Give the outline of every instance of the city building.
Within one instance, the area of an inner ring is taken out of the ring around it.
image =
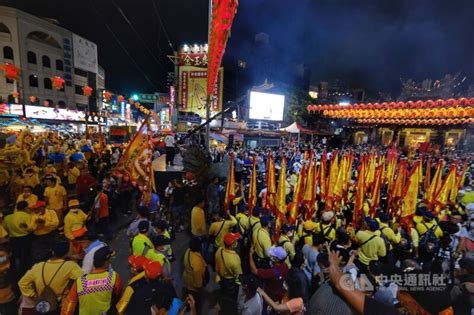
[[[100,74],[97,59],[97,44],[83,38],[60,26],[56,20],[37,17],[22,11],[0,5],[0,64],[10,63],[20,68],[20,79],[16,81],[11,81],[2,77],[0,81],[0,103],[13,103],[65,108],[87,111],[97,111],[97,90],[103,88],[105,75],[102,69]],[[56,90],[53,85],[53,79],[56,75],[64,80],[64,87]],[[90,86],[93,92],[90,97],[83,96],[83,86]],[[15,98],[13,92],[18,92],[20,96]]]
[[[352,104],[362,102],[364,102],[366,95],[365,90],[361,88],[353,87],[346,83],[340,80],[336,80],[333,82],[322,81],[316,84],[311,85],[309,91],[310,92],[323,103],[340,104]]]

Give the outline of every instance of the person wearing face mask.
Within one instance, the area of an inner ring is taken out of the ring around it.
[[[68,204],[70,210],[66,215],[64,219],[64,234],[69,240],[73,240],[74,238],[73,234],[73,230],[77,230],[79,226],[80,227],[85,226],[88,219],[88,215],[83,212],[79,207],[79,200],[75,199],[71,199]]]
[[[21,201],[25,201],[27,202],[29,207],[30,207],[35,204],[38,200],[38,197],[34,194],[33,193],[33,188],[30,186],[23,186],[23,189],[22,194],[19,195],[16,202],[17,203]]]
[[[96,233],[89,231],[85,231],[83,234],[75,238],[75,243],[79,244],[84,254],[82,261],[82,269],[85,275],[91,272],[93,268],[93,260],[95,253],[101,248],[108,245],[100,241],[98,236]]]
[[[151,261],[159,262],[162,266],[163,270],[163,278],[169,280],[172,278],[171,273],[171,263],[166,254],[169,247],[171,243],[170,239],[167,238],[162,235],[151,238],[154,248],[147,250],[145,257]]]
[[[35,229],[33,233],[32,248],[32,254],[34,261],[40,261],[48,251],[53,246],[54,240],[56,233],[55,233],[59,223],[56,212],[52,210],[46,208],[46,203],[43,201],[38,201],[29,208],[32,210],[32,219]]]
[[[293,259],[295,255],[294,238],[295,227],[293,226],[289,226],[285,224],[285,225],[282,226],[281,231],[281,235],[278,241],[278,246],[280,246],[284,248],[287,254],[287,258],[285,262],[286,262],[289,267],[291,267],[290,259],[291,260]]]

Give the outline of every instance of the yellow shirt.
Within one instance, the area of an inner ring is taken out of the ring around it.
[[[64,187],[60,185],[57,185],[53,187],[46,187],[44,193],[44,197],[47,198],[47,203],[49,208],[55,210],[62,210],[65,206],[64,202],[67,195],[67,193]]]
[[[191,217],[191,233],[195,236],[203,236],[207,235],[207,231],[205,217],[205,213],[203,209],[196,206],[192,208]]]
[[[240,227],[241,232],[244,233],[248,230],[249,226],[249,219],[247,215],[243,213],[237,213],[236,215],[236,219]]]
[[[137,256],[142,256],[146,246],[150,249],[154,249],[154,246],[150,239],[149,239],[147,235],[140,233],[134,237],[132,241],[132,255]]]
[[[34,228],[31,215],[29,213],[22,211],[17,211],[12,214],[6,216],[3,222],[3,226],[9,233],[11,237],[20,237],[28,235]],[[26,225],[26,227],[21,227],[21,225]]]
[[[38,174],[35,173],[31,176],[24,175],[23,181],[24,179],[24,185],[26,186],[30,186],[34,188],[36,186],[40,184],[40,180]]]
[[[289,237],[286,235],[281,235],[278,241],[278,246],[282,246],[284,248],[288,255],[285,261],[289,267],[290,268],[291,268],[291,264],[290,260],[292,260],[295,255],[295,248]]]
[[[141,272],[133,277],[129,282],[116,306],[117,311],[120,313],[124,313],[134,293],[134,289],[131,285],[135,282],[145,277],[145,272]]]
[[[463,197],[462,196],[461,203],[462,205],[466,206],[470,203],[473,203],[474,201],[474,191],[467,191]]]
[[[43,215],[39,215],[35,213],[32,214],[32,219],[36,227],[34,234],[39,236],[48,234],[52,232],[58,227],[59,223],[59,221],[56,213],[54,210],[46,209],[45,208],[45,212]],[[36,221],[39,219],[44,221],[45,222],[40,224]]]
[[[64,235],[70,240],[74,239],[74,236],[72,235],[72,231],[79,229],[83,226],[84,226],[87,220],[87,214],[85,214],[82,210],[78,210],[78,212],[76,213],[69,211],[66,215],[64,219]]]
[[[253,243],[255,247],[255,250],[257,254],[260,258],[264,258],[269,257],[268,249],[272,246],[272,242],[268,231],[262,228],[258,228],[254,233],[253,236]]]
[[[63,264],[60,270],[56,275],[50,285],[51,289],[55,292],[58,297],[61,296],[70,280],[75,280],[82,276],[83,272],[79,265],[73,261],[65,261],[62,259],[51,259],[47,261],[35,264],[20,280],[18,284],[20,290],[23,295],[30,298],[41,294],[45,285],[43,281],[43,265],[44,267],[44,279],[47,284],[50,283],[51,279],[61,265]]]
[[[439,239],[440,238],[443,236],[443,232],[439,226],[437,226],[434,230],[433,226],[437,224],[433,221],[427,223],[423,221],[416,225],[416,229],[419,235],[419,238],[422,238],[427,231],[429,229],[433,229],[433,230],[435,237]]]
[[[196,291],[203,287],[203,282],[204,276],[205,270],[206,272],[207,265],[201,254],[198,252],[193,252],[188,249],[184,256],[184,263],[183,278],[184,286],[189,290]]]
[[[8,235],[8,233],[5,228],[1,225],[0,226],[0,239],[6,238]]]
[[[216,252],[215,257],[216,273],[217,271],[216,280],[217,284],[222,278],[229,279],[234,279],[238,284],[238,278],[241,273],[242,275],[242,269],[240,256],[234,251],[229,249],[223,248],[219,248]]]
[[[75,165],[74,167],[69,169],[67,175],[69,185],[70,184],[76,184],[77,179],[80,175],[80,171]]]
[[[214,245],[217,247],[224,247],[224,235],[231,232],[232,227],[233,227],[237,224],[237,220],[234,216],[230,215],[230,220],[220,221],[213,222],[210,227],[209,232],[210,235],[215,236],[215,240]]]
[[[331,240],[335,240],[336,236],[336,232],[335,228],[333,228],[331,224],[324,224],[321,222],[317,224],[315,230],[316,233],[320,233],[321,231],[322,230],[326,238]]]
[[[261,225],[259,217],[250,216],[248,219],[249,221],[249,227],[253,228],[251,232],[253,236],[253,232],[262,227],[261,226]]]
[[[38,200],[38,198],[35,194],[31,194],[26,198],[25,199],[23,194],[20,194],[17,199],[16,203],[19,203],[21,201],[25,201],[27,202],[29,207],[30,207],[35,204]]]
[[[390,243],[390,247],[392,250],[393,246],[391,245],[395,245],[399,243],[401,239],[401,234],[397,232],[396,234],[393,230],[393,229],[388,226],[388,224],[380,222],[380,230],[385,236]]]
[[[386,248],[384,240],[380,237],[377,233],[369,231],[360,231],[356,233],[356,239],[358,240],[358,244],[366,243],[359,247],[358,252],[358,257],[360,262],[366,265],[369,265],[370,261],[379,259],[379,257],[384,257],[386,254]]]

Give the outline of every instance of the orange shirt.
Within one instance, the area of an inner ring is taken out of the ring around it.
[[[109,212],[108,197],[105,193],[101,193],[95,207],[97,210],[97,218],[102,218],[107,217],[109,216]]]

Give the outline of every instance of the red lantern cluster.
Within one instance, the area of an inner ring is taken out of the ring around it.
[[[120,95],[117,97],[118,102],[121,103],[125,100],[124,96]]]
[[[159,115],[155,112],[148,109],[142,106],[139,102],[134,102],[136,103],[129,103],[134,105],[139,111],[144,113],[145,115],[149,115],[154,118],[156,122],[160,121],[160,119]]]
[[[82,87],[83,93],[83,95],[89,97],[91,96],[93,91],[92,87],[91,87],[87,85]]]
[[[62,77],[56,76],[55,75],[52,79],[52,84],[54,89],[60,90],[64,88],[64,85],[65,81]]]
[[[464,118],[442,119],[373,119],[367,118],[369,119],[356,119],[356,122],[362,124],[385,124],[394,125],[392,124],[399,125],[453,125],[470,124],[474,124],[474,118]]]
[[[415,102],[414,101],[402,102],[390,102],[361,104],[345,105],[335,105],[331,104],[325,105],[308,105],[306,110],[310,111],[341,110],[377,109],[375,110],[405,109],[412,109],[435,108],[461,107],[474,106],[474,98],[469,99],[465,98],[456,99],[451,98],[447,100],[439,99],[435,101],[431,100],[425,101],[420,100]]]
[[[108,104],[109,101],[110,102],[112,95],[112,93],[108,91],[105,91],[104,94],[104,98]]]
[[[19,68],[14,65],[7,63],[5,64],[0,66],[0,70],[3,70],[5,78],[11,80],[19,80],[19,76],[18,76],[20,72],[20,68]]]

